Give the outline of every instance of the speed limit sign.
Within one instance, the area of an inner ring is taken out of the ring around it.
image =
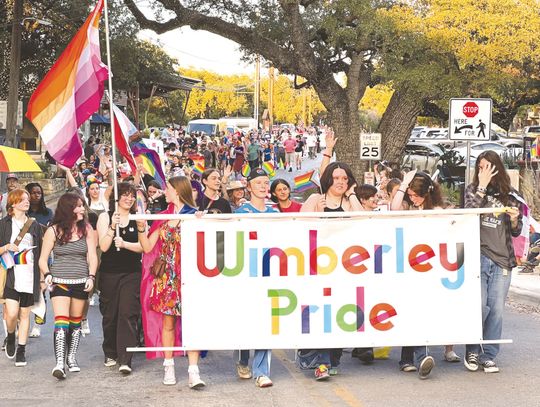
[[[360,133],[360,160],[381,160],[381,133]]]

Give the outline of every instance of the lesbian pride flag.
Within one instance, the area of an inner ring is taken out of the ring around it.
[[[56,62],[31,96],[26,115],[38,131],[50,155],[59,163],[71,168],[82,155],[83,151],[77,130],[92,114],[98,110],[104,91],[104,82],[108,76],[108,67],[101,62],[99,39],[99,23],[104,1],[98,0],[96,7]]]
[[[129,138],[138,132],[138,131],[125,114],[113,102],[111,105],[114,112],[115,140],[116,147],[120,153],[126,160],[130,167],[133,175],[135,175],[137,168],[133,154],[129,145]]]

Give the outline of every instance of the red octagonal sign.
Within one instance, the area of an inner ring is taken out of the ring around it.
[[[474,102],[467,102],[463,107],[463,113],[466,117],[471,118],[475,117],[478,113],[479,109],[478,105]]]

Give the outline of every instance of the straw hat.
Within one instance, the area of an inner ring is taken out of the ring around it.
[[[241,181],[235,180],[228,183],[226,189],[227,191],[231,190],[240,189],[246,188],[245,187]]]

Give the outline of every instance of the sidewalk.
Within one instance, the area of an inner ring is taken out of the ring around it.
[[[540,269],[538,266],[533,273],[519,273],[517,268],[513,270],[512,279],[509,294],[509,298],[517,302],[533,306],[540,307]]]

